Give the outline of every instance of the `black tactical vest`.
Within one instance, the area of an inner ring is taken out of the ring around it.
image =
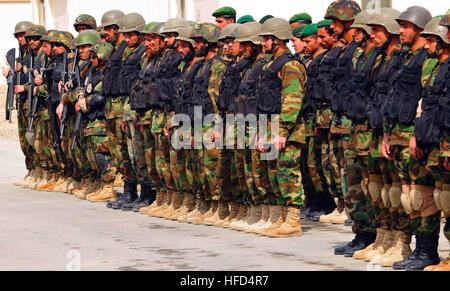
[[[315,84],[315,93],[312,97],[315,99],[315,103],[318,107],[318,109],[322,109],[329,108],[331,100],[332,94],[332,88],[334,83],[332,71],[337,65],[338,59],[342,51],[342,48],[337,46],[330,52],[325,55],[322,59],[319,66],[319,73],[316,79]]]
[[[256,116],[258,113],[258,108],[256,98],[256,92],[258,87],[260,74],[263,68],[268,62],[266,58],[260,58],[248,74],[246,74],[240,84],[238,93],[238,97],[235,101],[235,114],[242,114],[245,116],[252,114]]]
[[[138,48],[129,56],[123,61],[120,72],[119,85],[119,91],[122,96],[129,96],[131,92],[132,85],[138,78],[141,71],[140,59],[145,52],[145,47],[142,45]]]
[[[442,130],[445,130],[445,121],[449,119],[448,114],[450,113],[448,110],[448,100],[446,97],[450,83],[450,79],[449,66],[450,60],[448,59],[440,65],[439,71],[432,85],[429,85],[424,88],[422,96],[422,107],[421,105],[422,112],[420,118],[415,120],[415,134],[418,146],[424,148],[434,145],[438,145],[440,140]]]
[[[302,110],[302,114],[305,120],[309,121],[313,117],[315,110],[319,108],[317,101],[319,101],[321,97],[319,96],[318,89],[319,84],[318,81],[320,70],[320,64],[322,60],[326,53],[327,52],[323,52],[323,53],[314,58],[311,62],[307,68],[307,81],[305,85],[305,95],[303,98]]]
[[[381,49],[375,49],[370,57],[364,61],[366,55],[361,54],[357,60],[356,67],[352,72],[350,84],[351,91],[346,100],[346,105],[347,103],[345,114],[353,121],[359,123],[363,123],[367,121],[371,108],[371,96],[374,96],[371,92],[374,88],[374,84],[371,78],[371,71],[377,59],[382,53]]]
[[[47,71],[48,75],[47,76],[47,82],[49,90],[49,96],[51,99],[52,103],[57,103],[61,102],[61,95],[58,90],[58,85],[60,81],[62,81],[63,74],[66,72],[68,68],[64,68],[63,59],[63,55],[61,54],[56,58],[52,65],[51,70]]]
[[[158,68],[156,81],[159,89],[159,100],[161,104],[164,104],[165,109],[168,111],[175,111],[173,102],[175,97],[176,89],[176,83],[179,78],[181,73],[179,67],[182,61],[182,57],[181,53],[175,53],[170,49],[165,55]]]
[[[109,62],[108,62],[104,71],[103,88],[103,95],[109,98],[120,97],[120,80],[122,76],[120,75],[121,71],[123,54],[127,46],[127,44],[124,40],[120,45],[118,49],[114,51]]]
[[[237,97],[240,84],[242,79],[241,74],[246,68],[252,64],[252,60],[244,58],[239,62],[235,64],[231,63],[231,62],[227,64],[227,69],[222,80],[220,85],[218,101],[217,105],[219,110],[222,114],[226,112],[235,112],[235,100]]]
[[[272,63],[267,69],[262,71],[256,94],[256,98],[258,110],[259,113],[266,114],[280,114],[282,105],[281,102],[282,80],[279,78],[278,74],[282,67],[288,62],[296,58],[290,53],[285,53]]]
[[[191,69],[187,72],[187,65],[184,67],[180,77],[177,83],[177,90],[175,95],[176,97],[174,104],[176,114],[185,114],[189,116],[192,121],[194,118],[194,108],[191,103],[194,92],[194,82],[195,78],[199,71],[204,65],[204,60],[198,60],[192,65]]]
[[[105,108],[106,100],[107,99],[103,98],[103,102],[98,102],[98,101],[94,104],[90,104],[90,109],[85,115],[89,121],[93,121],[96,119],[105,119]],[[101,70],[97,70],[93,69],[90,73],[87,80],[87,91],[87,96],[94,94],[94,95],[98,95],[102,96],[99,94],[94,92],[95,87],[102,81],[103,75],[103,71]],[[88,92],[90,90],[92,90],[92,92]],[[98,97],[95,99],[99,99]]]
[[[388,117],[407,125],[412,125],[415,117],[418,104],[421,97],[422,87],[421,80],[423,64],[428,55],[426,50],[421,48],[415,56],[413,56],[408,64],[405,64],[405,59],[402,59],[403,63],[397,72],[394,73],[392,85],[388,94],[389,94],[387,108],[387,113]]]

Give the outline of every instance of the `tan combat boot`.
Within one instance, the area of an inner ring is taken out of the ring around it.
[[[20,187],[22,187],[27,179],[29,178],[31,174],[31,170],[28,170],[27,173],[23,179],[19,181],[13,183],[13,185]]]
[[[73,194],[73,193],[76,189],[80,189],[78,188],[81,182],[76,180],[73,177],[72,180],[70,184],[68,185],[67,192],[69,194]]]
[[[28,184],[29,184],[31,180],[35,180],[36,179],[35,176],[35,168],[34,168],[30,170],[29,173],[28,177],[24,180],[21,186],[23,188],[28,188]]]
[[[179,212],[179,215],[177,219],[175,219],[179,222],[186,222],[188,217],[190,213],[194,211],[196,207],[196,202],[197,198],[196,195],[189,193],[187,195],[186,193],[184,200],[183,199],[183,204]]]
[[[249,233],[250,233],[253,228],[257,223],[261,221],[262,217],[262,205],[254,205],[252,210],[250,216],[247,221],[247,224],[243,226],[243,231]]]
[[[383,239],[380,245],[373,250],[365,254],[363,258],[364,261],[369,262],[376,257],[378,257],[375,261],[381,263],[381,257],[390,249],[395,245],[397,233],[395,231],[389,230],[384,230],[384,234]]]
[[[225,228],[229,228],[230,227],[230,223],[237,221],[236,218],[238,216],[239,212],[240,205],[239,203],[231,202],[230,205],[230,215],[224,220],[223,221],[221,226]]]
[[[270,205],[270,217],[268,221],[268,227],[262,229],[257,233],[264,236],[268,236],[271,232],[283,225],[285,221],[284,216],[283,210],[283,206],[279,205]]]
[[[200,218],[206,213],[208,212],[211,207],[211,202],[209,201],[207,201],[202,198],[198,198],[197,201],[196,209],[192,212],[191,213],[186,220],[187,223],[191,223],[192,224]]]
[[[358,251],[354,252],[353,258],[357,259],[358,260],[363,260],[368,253],[373,251],[377,249],[377,248],[381,246],[384,239],[385,233],[386,233],[384,229],[380,228],[375,229],[377,233],[376,237],[375,242],[370,245],[365,249]]]
[[[169,220],[176,220],[179,216],[179,211],[181,210],[180,208],[182,207],[184,199],[184,196],[182,196],[175,192],[173,192],[173,200],[172,205],[173,211],[171,212],[166,212],[165,216],[163,217]]]
[[[27,185],[26,183],[26,188],[33,189],[31,190],[36,190],[36,185],[42,180],[43,170],[41,167],[36,167],[33,173],[35,173],[32,175],[32,179],[29,179]]]
[[[161,211],[168,207],[167,202],[167,201],[169,198],[169,193],[167,192],[159,192],[160,194],[160,204],[155,205],[155,207],[146,213],[148,215],[152,217],[157,217],[157,215],[156,214]],[[156,202],[157,204],[157,201],[156,200],[153,204]]]
[[[54,189],[60,185],[63,184],[66,178],[60,175],[58,178],[58,179],[54,184],[47,188],[47,191],[50,192],[54,192]]]
[[[300,209],[292,207],[285,207],[283,211],[286,211],[284,223],[279,227],[267,233],[268,236],[278,238],[288,237],[301,236],[302,234],[302,230],[300,222]]]
[[[165,203],[161,208],[155,215],[157,217],[164,218],[165,213],[169,213],[173,212],[173,201],[176,194],[174,194],[174,192],[170,190],[168,190],[167,193]]]
[[[404,260],[413,253],[410,247],[412,236],[407,234],[403,232],[399,232],[398,237],[398,239],[396,245],[392,248],[393,250],[390,256],[383,257],[381,260],[381,265],[385,267],[392,267],[393,263],[400,262]]]
[[[83,192],[86,186],[85,186],[87,181],[86,180],[85,178],[82,178],[80,183],[79,187],[78,187],[72,191],[72,194],[76,197],[78,198],[79,192]]]
[[[224,204],[221,203],[224,201],[214,201],[217,203],[217,207],[212,216],[208,218],[205,219],[203,223],[205,225],[215,226],[216,223],[221,220],[219,216],[221,208],[221,206],[224,207]],[[228,209],[228,205],[226,202],[226,206]],[[229,210],[228,213],[229,215]],[[224,210],[223,208],[222,210]]]
[[[86,199],[88,200],[92,197],[99,195],[103,190],[106,182],[102,181],[100,181],[100,185],[97,189],[97,184],[96,186],[97,180],[93,187],[96,187],[96,191],[87,195],[86,194]]]
[[[254,224],[250,225],[248,228],[244,229],[245,232],[250,233],[255,233],[255,234],[263,228],[266,228],[270,226],[268,225],[266,225],[270,217],[270,209],[269,205],[261,205],[261,217],[259,221]]]
[[[214,226],[219,227],[223,227],[223,225],[230,215],[231,213],[230,209],[231,207],[229,202],[224,201],[220,201],[219,203],[218,218],[214,225]]]
[[[233,230],[242,231],[245,225],[246,223],[247,225],[247,220],[250,216],[251,215],[252,207],[250,206],[245,205],[241,205],[239,211],[241,212],[240,213],[237,218],[236,216],[236,221],[231,223],[229,228]]]
[[[429,266],[424,269],[424,271],[450,271],[450,269],[448,269],[450,265],[450,257],[442,261],[437,265],[435,265]]]
[[[38,186],[36,189],[36,190],[41,191],[49,191],[46,189],[53,188],[55,184],[56,184],[59,179],[59,175],[57,173],[53,173],[52,175],[52,179],[47,182],[46,184]]]
[[[210,204],[210,206],[207,212],[206,212],[201,216],[195,219],[193,223],[194,224],[199,225],[204,224],[204,221],[209,218],[212,217],[217,210],[218,208],[218,201],[211,201]]]
[[[106,202],[115,201],[117,198],[116,193],[114,190],[114,182],[105,182],[103,186],[103,190],[99,194],[95,196],[91,196],[88,200],[88,201],[93,202]]]
[[[43,176],[41,181],[36,185],[36,190],[37,190],[41,189],[39,188],[45,185],[52,180],[53,176],[53,175],[50,171],[46,170],[43,171]]]
[[[93,193],[94,184],[89,178],[85,179],[85,183],[86,184],[82,185],[81,191],[79,191],[75,194],[75,198],[76,197],[79,199],[85,200],[87,196],[88,195],[92,193]]]
[[[147,214],[152,210],[156,208],[161,206],[164,201],[164,197],[162,193],[159,190],[156,194],[156,198],[155,200],[150,206],[141,208],[139,211],[140,214]]]
[[[68,186],[70,182],[70,181],[68,180],[72,178],[65,179],[67,178],[63,178],[63,183],[62,183],[58,185],[53,188],[53,192],[55,192],[66,193],[67,191]]]

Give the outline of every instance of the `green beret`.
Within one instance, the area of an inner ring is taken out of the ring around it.
[[[297,26],[293,29],[293,36],[298,37],[296,38],[300,38],[301,35],[303,30],[307,25],[305,24],[301,24]]]
[[[226,7],[219,8],[219,9],[215,11],[212,15],[213,17],[217,17],[232,18],[236,16],[236,11],[234,8],[226,6]]]
[[[237,23],[242,24],[249,22],[255,21],[253,17],[250,15],[246,15],[244,16],[243,16],[237,20]]]
[[[269,19],[274,18],[275,18],[275,17],[271,15],[267,15],[262,18],[261,19],[259,22],[261,24],[265,24],[263,23]]]
[[[313,35],[317,35],[318,31],[318,25],[316,24],[309,24],[311,25],[307,25],[303,30],[301,34],[301,39],[303,39],[309,36]]]
[[[309,14],[305,13],[299,13],[301,14],[297,14],[290,18],[289,23],[291,24],[295,22],[305,22],[306,24],[310,24],[312,20],[312,18]]]
[[[332,20],[326,19],[327,20],[323,20],[319,22],[318,22],[317,26],[318,28],[326,26],[330,26],[332,24]]]

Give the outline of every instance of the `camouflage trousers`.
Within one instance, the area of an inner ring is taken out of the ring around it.
[[[151,182],[152,189],[158,192],[166,192],[167,190],[165,186],[165,182],[164,179],[160,179],[156,165],[156,139],[151,132],[151,124],[143,124],[142,127],[143,141],[144,139],[145,160],[146,166],[148,173],[149,178]]]
[[[341,184],[341,169],[338,157],[339,157],[339,139],[329,134],[329,130],[323,129],[319,129],[321,149],[321,161],[323,174],[324,176],[329,193],[335,198],[343,199],[343,192]]]
[[[192,189],[190,187],[188,180],[186,169],[186,154],[184,149],[180,149],[178,150],[174,148],[170,145],[170,153],[169,151],[170,159],[170,171],[174,181],[176,191],[178,195],[183,196],[188,193],[192,193]],[[170,137],[169,141],[171,144],[171,141],[176,129],[174,126],[169,129],[169,137]]]
[[[307,165],[310,179],[314,188],[310,193],[314,194],[315,193],[322,193],[324,192],[329,193],[327,182],[322,169],[322,147],[320,138],[315,136],[311,136],[308,140],[308,148]]]
[[[42,141],[43,153],[43,157],[47,160],[49,165],[49,169],[52,173],[56,173],[62,176],[64,175],[64,163],[65,157],[60,157],[60,153],[54,147],[55,140],[51,126],[50,116],[47,108],[43,108],[42,113],[41,126],[42,130],[37,132],[38,136],[42,136]]]
[[[193,149],[185,149],[185,167],[187,180],[189,187],[194,195],[198,198],[204,199],[205,197],[203,190],[202,182],[200,178],[201,177],[200,173],[199,154],[199,150]]]
[[[35,134],[35,140],[33,145],[32,146],[34,150],[33,155],[33,166],[36,167],[40,167],[44,169],[44,170],[48,170],[49,166],[47,161],[44,157],[43,148],[43,144],[44,140],[43,135],[42,109],[42,108],[41,106],[36,113],[34,117],[32,132],[33,130]]]
[[[32,146],[28,142],[25,137],[26,132],[28,128],[29,119],[28,118],[28,105],[25,101],[19,104],[18,113],[18,133],[21,149],[25,157],[25,163],[27,170],[34,169],[33,160],[33,156],[34,150]]]
[[[279,152],[277,160],[268,161],[268,170],[270,185],[273,190],[273,197],[269,197],[269,204],[274,205],[279,205],[299,208],[303,205],[303,201],[302,197],[303,193],[302,176],[301,167],[300,167],[302,152],[303,154],[307,153],[306,145],[292,142],[287,142],[285,149]]]
[[[96,128],[91,132],[87,133],[86,139],[88,148],[93,154],[94,158],[100,177],[103,182],[114,182],[116,176],[117,170],[114,165],[113,158],[110,152],[111,143],[107,134],[106,129],[106,120],[98,120],[98,119],[91,123],[94,124],[91,128]]]
[[[85,133],[86,122],[83,122],[79,131],[78,136],[74,143],[75,136],[73,133],[70,139],[70,146],[74,145],[73,150],[70,148],[70,151],[72,158],[75,162],[75,166],[81,173],[81,179],[87,179],[91,182],[95,182],[100,176],[95,159],[95,155],[91,148],[88,145],[88,140]],[[75,125],[72,126],[75,128]]]
[[[133,170],[136,174],[137,183],[149,185],[151,182],[148,171],[146,162],[145,153],[145,147],[144,136],[141,131],[135,129],[133,125],[133,121],[124,121],[125,125],[125,134],[127,142],[128,157],[129,157],[131,164]]]
[[[170,140],[163,135],[165,134],[161,132],[155,133],[153,132],[154,135],[156,135],[155,140],[155,155],[156,153],[155,159],[156,167],[158,174],[160,180],[164,180],[165,191],[176,191],[176,186],[172,174],[170,170]]]
[[[65,123],[64,132],[61,141],[61,149],[65,157],[64,172],[64,177],[73,177],[77,181],[81,181],[82,175],[81,171],[75,164],[74,159],[74,155],[72,154],[70,149],[71,145],[70,141],[74,126],[74,116],[70,116]]]

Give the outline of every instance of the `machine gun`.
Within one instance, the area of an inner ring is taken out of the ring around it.
[[[64,69],[62,73],[62,81],[63,85],[61,89],[61,101],[62,99],[62,98],[65,93],[65,87],[66,79],[67,71],[66,73],[67,67],[67,51],[64,51],[63,58],[63,67]],[[67,112],[68,108],[65,104],[64,107],[60,123],[59,141],[60,139],[61,141],[64,135],[65,125],[66,120],[67,122]],[[78,49],[75,57],[76,58],[78,53]],[[77,59],[74,59],[74,65],[76,60]]]
[[[16,59],[15,61],[16,49],[14,48],[7,52],[7,61],[10,67],[11,68],[7,79],[8,89],[6,105],[6,120],[8,120],[10,124],[12,121],[12,112],[14,109],[14,98],[15,94],[14,93],[15,82],[16,76],[15,67]],[[19,75],[21,74],[17,74],[17,76]]]
[[[71,150],[73,151],[77,140],[78,135],[79,135],[83,117],[81,110],[77,113],[77,115],[75,125],[73,133],[73,141],[71,146]],[[85,87],[81,85],[81,81],[80,70],[78,66],[76,66],[75,73],[75,75],[78,86],[77,88],[78,96],[84,96],[86,91]]]

